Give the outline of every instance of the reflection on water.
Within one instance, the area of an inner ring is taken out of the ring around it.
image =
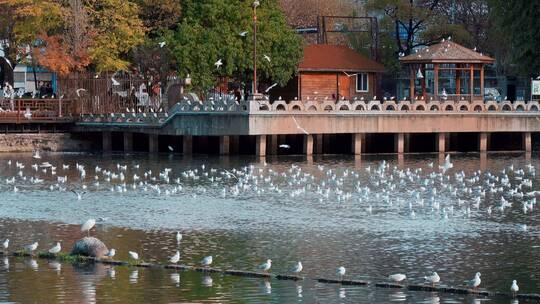
[[[540,165],[536,157],[530,160],[514,155],[490,156],[481,163],[479,156],[457,156],[453,158],[454,167],[444,177],[434,174],[445,161],[436,156],[407,157],[403,160],[386,157],[387,169],[379,171],[381,159],[316,159],[310,164],[303,158],[266,159],[267,163],[247,158],[145,158],[134,156],[45,155],[42,160],[57,166],[54,176],[50,169],[32,168],[36,160],[1,154],[0,159],[0,206],[0,240],[10,238],[12,251],[38,240],[41,250],[51,248],[58,241],[66,251],[82,236],[78,225],[91,217],[105,219],[91,233],[105,242],[109,248],[116,248],[118,259],[127,259],[129,250],[138,252],[142,260],[164,262],[177,251],[176,230],[185,235],[179,247],[182,264],[197,265],[205,256],[213,255],[215,267],[253,270],[268,258],[273,260],[272,273],[285,273],[298,261],[302,261],[305,276],[334,278],[336,267],[343,265],[347,268],[346,279],[384,280],[391,273],[406,273],[410,283],[419,283],[426,274],[437,270],[444,284],[458,285],[478,271],[482,272],[482,286],[494,290],[508,292],[512,280],[516,279],[524,293],[540,292],[539,219],[535,206],[524,208],[524,203],[531,204],[532,198],[518,195],[540,190],[536,176],[528,171],[527,164]],[[134,303],[191,301],[220,302],[235,301],[280,303],[292,301],[330,303],[473,303],[487,299],[472,297],[379,289],[372,287],[334,286],[309,280],[302,282],[270,281],[158,269],[61,264],[53,261],[11,258],[0,261],[0,301],[54,303],[65,301]],[[508,176],[510,185],[502,192],[497,192],[503,181],[504,174]],[[502,197],[512,205],[499,212]],[[84,165],[85,177],[75,167],[76,163]],[[489,299],[490,303],[507,303],[511,300]],[[26,165],[23,169],[14,167],[16,159]],[[82,194],[80,201],[70,189]],[[520,185],[529,179],[531,186]],[[169,167],[172,173],[162,175]],[[493,205],[491,215],[486,211]],[[97,165],[102,172],[94,172]]]

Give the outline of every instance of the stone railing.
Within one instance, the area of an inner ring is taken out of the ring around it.
[[[319,101],[315,100],[302,101],[298,100],[287,102],[283,100],[277,100],[273,102],[266,100],[254,100],[239,103],[233,100],[211,100],[204,102],[193,102],[185,101],[175,104],[168,112],[154,113],[121,113],[99,114],[86,114],[81,116],[79,121],[83,123],[120,124],[164,125],[170,117],[184,113],[188,114],[229,113],[258,114],[268,113],[277,114],[306,113],[354,113],[358,114],[397,113],[479,113],[502,113],[521,112],[540,113],[540,103],[536,101],[525,102],[521,101],[511,102],[507,101],[503,102],[490,101],[486,102],[478,101],[430,101],[416,100],[412,102],[388,100],[384,101],[374,100],[357,100],[353,101],[345,100],[336,101],[330,100]]]

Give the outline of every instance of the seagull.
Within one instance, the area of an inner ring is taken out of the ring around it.
[[[39,153],[39,150],[36,150],[33,155],[32,157],[35,159],[41,159],[41,157]]]
[[[219,59],[219,60],[214,63],[214,64],[218,70],[222,65],[223,65],[222,60],[223,59]]]
[[[180,243],[182,239],[182,234],[179,232],[177,232],[176,235],[176,239],[177,243]]]
[[[406,276],[407,275],[398,273],[399,274],[393,274],[388,276],[388,278],[392,281],[396,283],[399,283],[406,279]]]
[[[248,31],[244,31],[242,32],[241,33],[240,31],[239,36],[244,37],[246,37],[248,33]]]
[[[211,265],[213,261],[213,257],[212,256],[208,256],[204,258],[201,262],[202,265],[206,267],[210,266]]]
[[[477,272],[472,280],[468,281],[466,281],[468,287],[470,287],[475,288],[475,289],[479,287],[481,283],[481,273],[479,272]]]
[[[272,261],[273,260],[269,259],[268,258],[266,262],[259,265],[258,268],[259,269],[260,269],[266,272],[270,269],[272,265]]]
[[[302,263],[299,261],[291,270],[291,272],[296,273],[294,274],[299,274],[303,269]]]
[[[511,290],[514,298],[515,296],[516,298],[516,294],[519,290],[519,286],[517,285],[517,281],[515,280],[512,281]]]
[[[8,251],[7,250],[9,246],[9,239],[6,239],[3,243],[2,245],[4,250]]]
[[[105,255],[110,258],[111,258],[115,256],[116,252],[117,251],[113,248],[111,249],[110,249],[108,253]]]
[[[346,271],[346,268],[343,266],[339,266],[341,267],[337,268],[336,273],[340,278],[340,280],[342,280],[344,275],[345,275]]]
[[[172,146],[168,146],[169,151],[174,152],[174,150]]]
[[[92,228],[94,227],[96,223],[95,219],[88,219],[81,227],[81,232],[87,232],[89,238],[89,233]]]
[[[82,96],[80,94],[80,92],[86,92],[87,90],[83,88],[80,88],[76,90],[76,93],[78,97]]]
[[[79,201],[82,200],[82,196],[87,192],[78,192],[74,190],[71,190],[71,192],[72,192],[77,196],[77,200]]]
[[[179,262],[180,258],[180,252],[178,251],[176,251],[175,255],[172,256],[169,260],[169,262],[173,264],[177,264]]]
[[[57,254],[61,251],[61,245],[58,241],[55,246],[48,250],[49,253],[52,254],[56,255]]]
[[[167,44],[165,43],[167,42],[163,41],[159,43],[160,48],[162,48]]]
[[[31,253],[36,250],[38,246],[38,242],[33,242],[35,243],[25,246],[25,250],[29,252],[30,253]]]
[[[275,83],[269,87],[265,90],[265,93],[267,93],[273,88],[279,84],[277,83]]]
[[[289,149],[290,149],[290,145],[286,144],[282,144],[278,146],[280,147],[278,148]]]
[[[128,253],[131,259],[136,260],[140,259],[139,258],[139,256],[136,252],[130,251]]]
[[[269,62],[271,62],[271,58],[267,55],[262,56],[265,58],[263,59],[265,59]]]
[[[437,272],[433,272],[431,276],[428,276],[424,277],[424,280],[430,283],[431,283],[432,287],[435,284],[440,282],[440,278]]]
[[[12,70],[13,68],[13,67],[11,63],[8,59],[9,58],[3,57],[6,62],[10,67]]]
[[[111,76],[112,85],[115,86],[120,86],[120,84],[115,78],[114,80],[114,75],[112,78]]]

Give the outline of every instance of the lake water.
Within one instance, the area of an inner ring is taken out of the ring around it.
[[[59,241],[66,252],[82,236],[79,225],[91,217],[103,219],[91,233],[117,252],[117,259],[127,259],[129,250],[137,252],[144,261],[164,263],[178,249],[174,234],[179,230],[184,236],[180,246],[181,264],[198,265],[203,257],[212,254],[216,268],[251,270],[268,258],[273,260],[271,273],[285,273],[298,261],[303,261],[305,281],[297,282],[243,278],[183,271],[111,267],[103,265],[75,265],[37,260],[12,258],[0,260],[0,302],[34,303],[83,302],[137,303],[204,302],[292,303],[386,303],[390,302],[417,303],[519,303],[515,300],[382,289],[373,286],[357,287],[321,284],[309,278],[336,278],[336,268],[343,265],[348,269],[345,278],[384,282],[389,274],[406,273],[409,283],[421,283],[424,276],[436,270],[445,285],[458,286],[479,270],[482,274],[482,288],[508,293],[513,279],[517,280],[523,293],[540,293],[540,220],[535,201],[540,186],[534,170],[540,163],[536,155],[527,158],[523,155],[457,155],[450,157],[453,167],[442,173],[445,160],[437,155],[407,156],[403,159],[392,156],[364,156],[362,160],[341,156],[310,159],[305,157],[241,158],[121,155],[45,154],[38,160],[27,154],[2,154],[0,160],[0,239],[9,238],[11,251],[37,240],[44,251]],[[49,168],[31,167],[45,161],[57,167],[54,176]],[[81,193],[80,201],[72,191]]]

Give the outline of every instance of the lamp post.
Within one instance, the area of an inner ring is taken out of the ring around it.
[[[254,1],[252,5],[253,11],[253,27],[254,31],[253,42],[253,58],[254,62],[253,77],[253,94],[254,98],[257,94],[258,96],[257,83],[257,16],[256,11],[257,7],[261,4],[258,0]]]

